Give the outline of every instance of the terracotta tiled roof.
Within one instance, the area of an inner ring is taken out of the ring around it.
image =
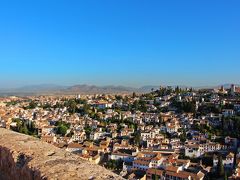
[[[68,145],[68,148],[82,148],[82,145],[77,143],[72,143]]]
[[[147,170],[147,174],[153,174],[157,175],[162,176],[164,171],[163,170],[155,169],[150,168],[150,169]]]
[[[178,172],[179,168],[179,167],[172,166],[168,166],[166,169],[166,171],[174,172]]]
[[[179,178],[188,179],[190,177],[190,173],[182,172],[177,173],[175,172],[168,171],[167,170],[166,175],[171,176],[178,177]]]
[[[135,159],[134,164],[144,165],[145,166],[149,166],[150,162],[148,161],[136,160]]]

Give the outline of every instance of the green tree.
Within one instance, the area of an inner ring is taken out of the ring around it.
[[[77,103],[73,100],[71,100],[69,104],[69,106],[68,111],[72,114],[76,113],[77,107]]]
[[[89,140],[90,137],[91,132],[92,134],[93,129],[89,126],[87,125],[84,129],[87,137]]]
[[[64,125],[63,124],[57,127],[57,134],[59,134],[63,136],[65,136],[67,132],[68,128]]]
[[[135,98],[136,98],[136,93],[134,91],[132,97]]]
[[[134,144],[139,147],[140,145],[141,139],[141,135],[139,131],[136,131],[134,134]]]
[[[57,134],[64,136],[66,135],[67,131],[70,127],[70,124],[63,121],[59,121],[56,123],[57,129]]]
[[[22,124],[24,125],[20,127],[19,132],[27,135],[29,134],[28,128],[27,128],[26,124]]]
[[[227,172],[226,174],[225,172],[224,180],[228,180]]]
[[[181,133],[180,138],[181,142],[185,142],[187,139],[187,135],[185,129],[183,129],[182,131],[182,135]]]
[[[24,108],[27,109],[34,109],[38,106],[36,102],[32,101],[31,101],[27,107]]]
[[[175,89],[175,93],[178,94],[179,94],[181,90],[180,89],[178,85]]]
[[[120,95],[116,95],[115,97],[117,101],[118,100],[119,101],[123,99],[124,98]]]
[[[30,121],[20,120],[22,119],[16,118],[11,120],[13,121],[11,122],[15,122],[17,123],[16,127],[10,128],[14,131],[28,135],[36,136],[38,134],[37,129],[34,122]]]
[[[225,172],[224,169],[222,157],[221,155],[218,155],[218,160],[217,171],[217,175],[220,177],[224,177]]]

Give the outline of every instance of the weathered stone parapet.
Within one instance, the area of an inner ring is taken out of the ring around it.
[[[42,179],[57,180],[77,180],[100,179],[120,179],[122,178],[100,166],[92,164],[84,160],[77,156],[57,148],[49,144],[42,142],[35,138],[0,128],[0,179],[9,180],[38,180]]]

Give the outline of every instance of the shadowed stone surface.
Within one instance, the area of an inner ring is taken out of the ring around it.
[[[100,166],[92,164],[84,160],[77,156],[57,148],[49,144],[42,142],[35,138],[17,133],[4,129],[0,128],[0,179],[9,180],[33,180],[43,179],[56,180],[70,180],[105,179],[122,179],[122,178]]]

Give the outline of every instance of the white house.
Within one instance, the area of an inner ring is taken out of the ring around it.
[[[192,158],[193,157],[199,157],[205,153],[208,152],[212,152],[222,150],[226,150],[227,148],[226,146],[218,144],[219,143],[208,142],[210,143],[200,144],[190,144],[185,146],[185,155]]]
[[[151,169],[151,158],[143,158],[145,159],[142,158],[140,159],[138,159],[133,162],[133,168],[144,171],[147,171],[150,167]]]
[[[147,141],[147,139],[151,138],[155,138],[156,134],[155,132],[149,131],[147,132],[142,132],[141,134],[141,138],[143,141]]]
[[[174,133],[178,132],[179,126],[175,124],[169,123],[166,125],[166,131],[171,134]]]
[[[70,143],[67,148],[66,151],[73,153],[79,152],[80,154],[84,148],[82,147],[83,146],[77,143]]]
[[[222,158],[223,160],[223,164],[225,168],[229,168],[232,169],[234,165],[234,154],[232,153],[230,153],[228,154]],[[214,155],[213,162],[213,166],[216,167],[217,167],[218,163],[218,156]]]
[[[132,152],[134,151],[122,149],[117,151],[116,151],[110,154],[112,155],[109,155],[109,159],[119,161],[117,160],[121,160],[128,163],[133,162],[136,156],[136,153]]]
[[[185,150],[185,156],[193,158],[198,157],[202,155],[201,153],[200,146],[197,144],[194,144],[190,145],[186,145]]]
[[[234,110],[230,109],[223,109],[222,113],[224,117],[230,117],[235,115],[235,114]]]
[[[84,132],[76,132],[78,133],[74,133],[74,135],[72,137],[72,141],[83,142],[86,138],[86,133]]]
[[[55,132],[55,126],[44,126],[44,128],[43,126],[41,130],[39,130],[39,134],[47,135],[52,134],[56,133]]]

